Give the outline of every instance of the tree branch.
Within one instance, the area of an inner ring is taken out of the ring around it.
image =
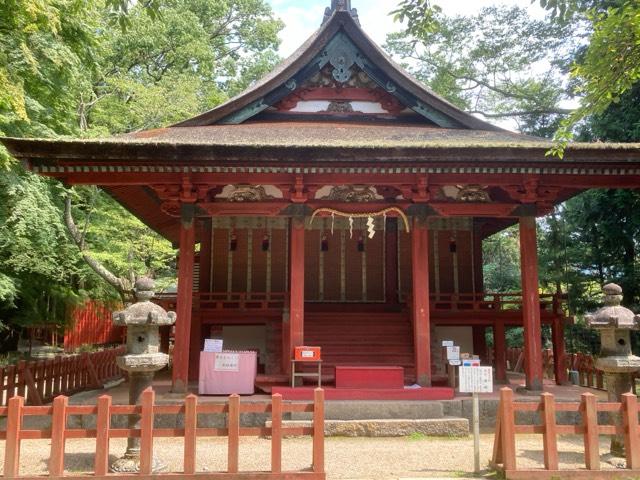
[[[65,201],[64,218],[65,224],[69,232],[72,239],[79,249],[84,260],[94,271],[97,275],[117,290],[123,299],[131,296],[133,292],[131,286],[126,284],[124,280],[118,277],[111,272],[100,262],[84,251],[84,237],[78,229],[72,216],[71,209],[71,198],[68,194]]]

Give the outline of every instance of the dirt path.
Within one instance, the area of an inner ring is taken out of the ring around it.
[[[471,437],[464,439],[423,438],[406,438],[326,438],[326,468],[329,479],[383,479],[472,476],[473,456]],[[270,459],[270,441],[265,439],[241,438],[240,471],[268,471]],[[21,457],[21,475],[45,475],[50,445],[49,440],[23,441]],[[94,440],[68,440],[66,449],[65,466],[70,475],[93,471]],[[197,471],[224,471],[226,467],[226,439],[199,439]],[[308,468],[311,462],[311,439],[283,439],[283,470],[298,470]],[[541,436],[518,436],[518,466],[522,468],[542,468]],[[170,471],[181,472],[183,450],[181,441],[177,439],[157,439],[154,444],[157,457],[168,464]],[[583,445],[580,437],[563,437],[559,443],[561,468],[583,468]],[[485,466],[492,454],[493,434],[485,434],[481,440],[481,460]],[[110,450],[113,460],[125,450],[125,440],[117,439],[112,441]],[[604,436],[601,440],[601,452],[606,452],[607,440]],[[4,442],[0,442],[0,459],[4,459]],[[603,469],[610,466],[603,464]]]

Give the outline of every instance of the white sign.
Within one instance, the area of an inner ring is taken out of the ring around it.
[[[206,352],[213,352],[218,353],[222,352],[223,348],[223,340],[221,339],[205,339],[204,350]]]
[[[450,360],[448,361],[449,365],[454,366],[460,366],[462,362],[460,361],[462,360]]]
[[[462,366],[467,367],[480,367],[481,365],[481,363],[479,359],[463,359],[462,362]]]
[[[238,353],[216,353],[215,358],[214,371],[226,371],[239,372],[239,359],[240,357]]]
[[[493,374],[492,367],[483,367],[463,366],[459,368],[459,391],[462,393],[485,393],[493,391]]]
[[[460,347],[458,346],[448,346],[447,349],[447,360],[459,360],[460,358]]]
[[[443,340],[442,343],[442,347],[453,347],[454,345],[454,341],[450,340]]]

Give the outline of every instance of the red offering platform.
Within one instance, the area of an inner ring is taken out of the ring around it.
[[[343,388],[348,389],[404,389],[404,369],[401,367],[385,366],[335,366],[335,384],[337,389]]]
[[[406,388],[398,389],[385,389],[345,388],[339,389],[331,387],[323,387],[326,400],[419,400],[423,401],[434,400],[451,400],[455,397],[453,388],[443,387]],[[277,387],[273,386],[271,394],[281,394],[284,400],[313,400],[314,391],[314,387]]]

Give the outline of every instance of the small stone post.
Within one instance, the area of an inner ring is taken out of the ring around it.
[[[640,330],[640,316],[634,315],[632,311],[620,305],[623,297],[621,287],[612,283],[603,287],[605,305],[593,314],[585,317],[588,326],[600,331],[601,341],[601,349],[600,356],[596,362],[596,369],[603,370],[609,401],[614,402],[621,402],[621,395],[633,391],[631,373],[640,370],[640,357],[632,355],[630,330]],[[624,457],[624,438],[619,435],[613,435],[611,439],[611,455],[615,457]],[[620,414],[612,413],[611,417],[615,424],[621,424]]]
[[[152,386],[154,374],[168,364],[169,358],[167,354],[160,352],[160,345],[159,326],[175,324],[176,314],[172,312],[167,312],[161,307],[150,301],[154,294],[155,285],[152,279],[143,277],[136,281],[135,288],[137,302],[124,310],[113,314],[114,325],[127,326],[127,354],[117,358],[118,366],[129,373],[129,402],[132,406],[139,403],[142,392],[147,388]],[[112,472],[123,473],[133,473],[139,471],[140,455],[140,438],[128,438],[127,449],[124,456],[114,462],[111,467]],[[140,416],[129,415],[129,428],[139,428]],[[167,468],[154,459],[152,470],[158,472]]]

